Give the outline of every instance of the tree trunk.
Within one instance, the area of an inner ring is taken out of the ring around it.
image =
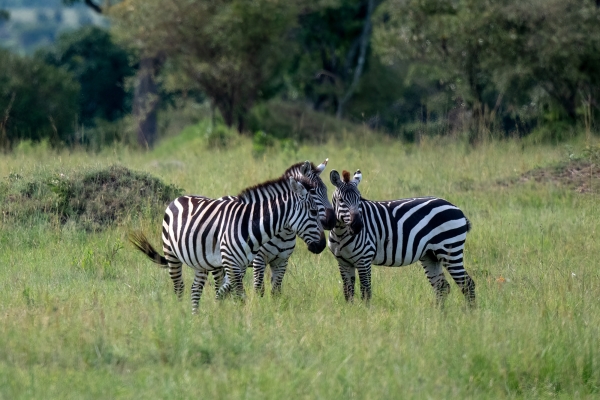
[[[134,92],[133,109],[133,113],[136,126],[137,140],[140,145],[150,149],[156,141],[157,133],[157,120],[156,113],[158,105],[158,88],[154,78],[156,72],[158,68],[158,60],[153,57],[143,57],[140,62],[140,67],[137,74],[137,80]]]
[[[350,99],[358,86],[365,62],[367,49],[370,41],[370,37],[372,29],[371,17],[375,7],[375,0],[368,0],[367,5],[367,11],[360,40],[360,44],[359,55],[351,84],[344,96],[338,101],[336,115],[338,119],[342,118],[345,105]]]

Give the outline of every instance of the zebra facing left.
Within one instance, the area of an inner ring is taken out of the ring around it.
[[[336,188],[333,194],[332,202],[337,219],[336,226],[329,234],[329,248],[337,260],[343,284],[344,295],[348,302],[354,298],[355,271],[358,270],[362,298],[368,301],[371,297],[371,264],[393,267],[405,266],[420,261],[427,277],[436,294],[437,301],[441,304],[450,291],[450,286],[444,275],[443,267],[447,269],[454,281],[461,289],[469,305],[475,305],[475,283],[464,269],[463,262],[463,251],[467,233],[470,229],[470,223],[461,210],[445,200],[434,197],[425,197],[383,201],[372,201],[362,198],[358,186],[363,177],[359,169],[351,180],[349,171],[343,171],[343,180],[337,171],[331,170],[330,181]]]
[[[303,239],[312,253],[319,254],[327,247],[323,229],[319,216],[319,208],[314,199],[315,187],[306,177],[298,178],[284,175],[279,178],[245,189],[237,196],[212,199],[201,196],[183,196],[176,199],[167,207],[163,221],[162,235],[164,256],[160,255],[142,233],[130,234],[130,241],[154,262],[169,270],[176,294],[181,298],[184,288],[182,273],[183,262],[195,270],[195,275],[192,287],[192,312],[197,312],[199,301],[209,272],[214,273],[218,297],[222,297],[231,288],[240,297],[244,298],[243,273],[263,245],[271,240],[284,229],[288,228]],[[223,285],[225,273],[227,277],[227,285]],[[307,161],[305,169],[311,167]]]

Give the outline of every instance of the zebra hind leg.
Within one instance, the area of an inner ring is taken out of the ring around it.
[[[169,267],[169,274],[171,279],[173,283],[174,291],[180,301],[182,299],[185,286],[182,276],[182,263],[178,261],[174,261],[170,258],[167,258]]]
[[[443,306],[445,300],[450,292],[450,286],[445,277],[441,263],[433,252],[427,252],[420,260],[425,272],[426,276],[434,290],[438,306]]]
[[[463,256],[462,249],[452,253],[452,257],[444,261],[444,265],[452,277],[456,284],[460,287],[469,307],[474,307],[476,298],[475,291],[475,283],[465,270],[463,263]]]

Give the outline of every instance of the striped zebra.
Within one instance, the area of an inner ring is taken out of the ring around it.
[[[256,255],[252,263],[254,288],[260,295],[264,295],[264,275],[267,263],[271,269],[271,286],[272,294],[276,295],[280,293],[282,283],[289,259],[294,250],[296,242],[296,234],[294,230],[290,228],[285,228],[280,232],[270,241],[264,244]],[[327,166],[328,158],[325,161],[316,167],[311,162],[311,168],[307,169],[303,163],[299,163],[294,165],[287,170],[284,175],[299,179],[304,176],[315,186],[315,200],[319,208],[319,216],[323,227],[328,230],[332,229],[335,225],[336,220],[335,215],[327,194],[327,188],[319,176]]]
[[[160,255],[141,233],[130,234],[130,241],[154,262],[169,270],[176,294],[181,297],[183,293],[182,263],[189,265],[195,272],[191,295],[193,312],[196,312],[209,271],[214,274],[218,299],[231,289],[241,298],[245,296],[242,280],[243,272],[263,245],[268,242],[285,228],[290,228],[307,243],[309,251],[318,254],[324,250],[326,242],[323,230],[318,214],[318,207],[314,198],[315,188],[307,178],[296,179],[284,175],[278,179],[269,181],[243,190],[238,196],[212,199],[201,196],[183,196],[176,199],[167,207],[163,221],[162,235],[164,256]],[[307,161],[306,170],[311,165]],[[224,283],[225,273],[228,279]]]
[[[336,187],[332,201],[337,220],[336,225],[329,235],[329,248],[337,260],[343,283],[343,289],[346,300],[350,301],[354,298],[355,270],[358,269],[362,299],[371,299],[371,264],[394,267],[407,265],[420,261],[427,277],[435,292],[438,302],[442,303],[450,291],[450,286],[445,277],[442,266],[446,268],[465,296],[469,305],[475,305],[475,283],[463,268],[463,251],[467,233],[470,229],[470,223],[461,210],[445,200],[434,197],[424,197],[384,201],[372,201],[362,198],[358,188],[362,175],[359,169],[351,181],[349,172],[343,170],[343,181],[336,170],[332,170],[330,174],[331,183]]]

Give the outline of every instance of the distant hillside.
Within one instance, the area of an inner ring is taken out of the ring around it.
[[[0,0],[0,8],[8,11],[10,15],[9,21],[0,21],[0,46],[22,54],[31,54],[37,49],[52,44],[61,32],[92,24],[102,26],[108,26],[107,20],[83,5],[65,7],[60,0]]]

